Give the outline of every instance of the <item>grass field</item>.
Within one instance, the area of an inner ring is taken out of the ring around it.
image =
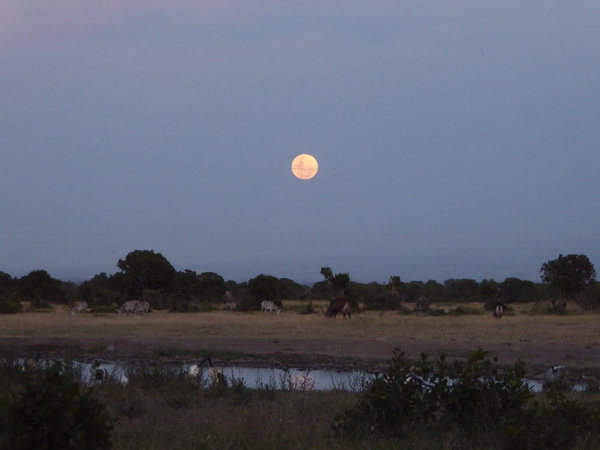
[[[331,354],[344,351],[343,342],[349,342],[348,354],[364,345],[366,357],[384,357],[374,352],[388,342],[414,346],[439,344],[442,349],[452,344],[463,350],[498,348],[498,353],[511,350],[516,358],[526,351],[537,353],[556,352],[548,358],[562,358],[569,366],[600,367],[597,354],[600,340],[600,317],[573,309],[565,316],[529,314],[531,304],[499,320],[492,318],[491,313],[437,316],[376,312],[354,313],[351,319],[327,319],[320,313],[306,315],[298,314],[304,303],[287,301],[281,314],[247,313],[217,310],[203,313],[172,314],[165,311],[156,311],[144,316],[129,316],[112,313],[71,316],[63,305],[44,312],[29,312],[0,316],[0,335],[6,343],[12,340],[34,343],[47,339],[90,339],[101,342],[113,337],[150,342],[154,347],[163,348],[167,340],[177,346],[192,340],[196,343],[207,337],[213,342],[255,342],[291,346],[291,352],[306,353],[320,351]],[[117,449],[239,449],[313,448],[317,449],[466,448],[502,448],[488,444],[482,447],[450,432],[441,436],[413,436],[403,443],[341,440],[332,434],[331,426],[336,415],[355,404],[358,394],[347,392],[286,392],[267,390],[229,389],[225,392],[174,382],[158,383],[151,377],[124,388],[118,385],[94,386],[94,395],[107,404],[110,413],[120,417],[113,432],[113,441]],[[470,311],[482,310],[480,304],[464,305]],[[99,345],[96,352],[105,356],[106,345]],[[254,348],[250,344],[245,350],[251,354]]]
[[[352,319],[325,319],[321,313],[305,315],[297,314],[295,305],[291,304],[280,314],[219,311],[200,313],[169,313],[165,311],[155,311],[144,316],[88,313],[84,315],[70,316],[66,307],[58,306],[49,311],[0,315],[0,335],[5,336],[113,336],[191,337],[196,336],[235,337],[258,336],[302,338],[313,337],[330,338],[385,339],[415,339],[427,341],[439,340],[497,344],[507,342],[532,341],[543,345],[564,342],[581,346],[598,345],[600,341],[600,317],[596,314],[573,313],[564,316],[546,315],[529,315],[518,311],[514,314],[495,321],[488,312],[477,315],[429,316],[406,315],[395,312],[369,312],[354,314]],[[478,305],[468,305],[472,309],[482,307]]]

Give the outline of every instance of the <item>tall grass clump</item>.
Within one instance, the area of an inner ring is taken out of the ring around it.
[[[489,359],[486,352],[479,350],[470,353],[466,359],[450,362],[443,356],[431,361],[425,353],[418,360],[412,360],[404,353],[396,350],[386,373],[375,379],[368,390],[362,394],[354,407],[336,416],[333,427],[337,435],[350,439],[362,439],[366,436],[398,442],[407,442],[423,435],[433,436],[432,440],[458,436],[463,443],[477,443],[475,448],[560,449],[573,447],[581,436],[596,443],[600,432],[600,407],[567,399],[563,394],[551,391],[540,397],[533,394],[524,379],[526,372],[524,363],[518,361],[512,366],[500,367],[495,359]]]

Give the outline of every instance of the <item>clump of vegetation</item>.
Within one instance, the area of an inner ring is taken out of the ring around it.
[[[464,305],[460,305],[455,308],[449,311],[450,316],[451,315],[481,315],[483,312],[481,308],[468,307],[462,306]]]
[[[23,390],[10,393],[0,400],[0,448],[25,449],[107,449],[112,448],[111,436],[114,420],[108,413],[104,404],[92,396],[91,389],[82,389],[79,382],[60,364],[56,364],[40,372],[25,373]]]
[[[298,314],[304,315],[313,314],[316,312],[311,301],[311,302],[308,303],[302,308],[298,311]]]
[[[443,355],[432,362],[425,353],[417,360],[412,360],[404,353],[397,350],[387,372],[375,380],[353,408],[337,415],[333,426],[336,433],[347,438],[368,436],[393,440],[405,440],[426,432],[441,436],[451,432],[467,440],[476,438],[483,447],[496,448],[558,449],[572,447],[580,435],[596,439],[600,436],[600,407],[568,400],[561,392],[549,391],[542,400],[533,400],[534,396],[523,379],[526,372],[524,363],[518,361],[512,366],[501,368],[496,359],[490,360],[482,349],[472,352],[465,360],[447,361]]]

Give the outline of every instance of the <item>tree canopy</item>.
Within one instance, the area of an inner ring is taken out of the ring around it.
[[[596,277],[596,272],[593,265],[587,256],[574,254],[564,255],[560,254],[557,259],[548,261],[542,265],[540,270],[543,283],[549,284],[558,290],[561,296],[567,297],[572,296],[576,298],[580,294],[584,287],[595,281]]]
[[[333,291],[338,294],[345,298],[346,290],[350,283],[350,277],[348,273],[343,273],[333,274],[331,268],[327,267],[322,267],[320,271],[326,281],[330,282],[332,286]]]
[[[120,259],[117,265],[124,275],[123,286],[127,286],[131,295],[139,295],[145,289],[161,290],[169,292],[173,289],[177,272],[171,264],[162,254],[149,250],[136,250],[129,253],[124,259]]]

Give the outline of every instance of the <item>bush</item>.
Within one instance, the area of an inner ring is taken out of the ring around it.
[[[410,361],[406,354],[396,350],[386,373],[375,379],[354,408],[337,415],[333,427],[337,434],[348,437],[361,437],[367,435],[389,439],[402,439],[422,433],[436,433],[443,435],[451,430],[462,436],[478,436],[493,448],[502,442],[502,448],[570,448],[579,436],[598,435],[600,428],[600,407],[584,405],[569,401],[552,391],[545,394],[551,401],[545,405],[531,400],[533,396],[523,379],[526,373],[524,364],[518,360],[513,366],[500,368],[496,360],[487,359],[487,352],[480,350],[474,351],[464,360],[448,363],[443,355],[436,361],[430,361],[426,354],[422,354],[420,360]]]
[[[365,308],[369,310],[376,311],[382,311],[396,310],[403,309],[401,303],[402,298],[398,292],[393,291],[389,291],[381,294],[377,297],[365,300]]]
[[[583,448],[597,448],[597,437],[600,430],[600,408],[568,400],[563,394],[556,391],[549,391],[547,395],[549,402],[547,407],[536,401],[532,405],[521,419],[510,424],[503,439],[505,448],[519,448],[540,450],[573,448],[578,439],[589,439],[592,433],[596,438],[596,446]]]
[[[21,309],[21,305],[19,300],[13,297],[8,294],[4,294],[2,291],[3,288],[0,285],[0,314],[7,314],[18,313]]]
[[[312,301],[311,301],[302,308],[301,307],[300,311],[297,313],[303,315],[313,314],[316,312],[313,306]]]
[[[495,363],[485,358],[486,352],[479,350],[471,353],[466,360],[448,363],[443,355],[434,363],[430,362],[426,354],[422,354],[420,360],[411,361],[405,353],[396,351],[387,372],[376,379],[360,400],[356,408],[338,416],[335,428],[343,434],[360,430],[395,438],[404,436],[410,432],[435,425],[444,428],[455,426],[466,429],[505,422],[519,413],[524,407],[530,395],[528,386],[521,381],[525,371],[522,363],[518,362],[501,374]]]
[[[89,389],[81,390],[78,381],[64,372],[61,364],[56,364],[41,373],[26,374],[22,391],[10,393],[0,401],[0,448],[5,449],[107,449],[112,448],[111,435],[113,420],[106,411],[105,405],[92,396]]]

